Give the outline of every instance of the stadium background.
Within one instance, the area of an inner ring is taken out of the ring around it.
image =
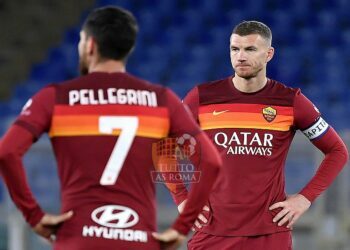
[[[350,71],[348,67],[350,60],[350,0],[292,0],[288,1],[276,0],[216,0],[98,0],[65,1],[51,0],[0,0],[1,49],[0,54],[0,137],[29,97],[47,84],[76,76],[78,60],[77,51],[78,36],[82,21],[91,8],[108,5],[117,5],[125,7],[134,13],[139,21],[140,32],[136,48],[127,65],[128,71],[147,80],[169,86],[182,98],[195,84],[228,76],[232,73],[229,55],[229,39],[233,26],[243,20],[253,19],[265,22],[273,30],[273,45],[276,50],[275,58],[268,64],[268,76],[294,87],[300,87],[322,112],[325,119],[340,132],[349,146]],[[350,250],[350,173],[347,167],[332,187],[313,206],[295,227],[294,236],[295,250]],[[48,139],[44,136],[25,158],[26,168],[31,186],[41,205],[48,211],[54,212],[59,210],[58,181],[53,157]],[[29,230],[9,199],[2,181],[0,187],[0,250],[41,250],[51,249]],[[322,157],[299,132],[291,148],[286,171],[288,193],[297,192],[312,175]],[[164,186],[159,184],[158,189],[160,228],[165,228],[176,214],[176,210]]]

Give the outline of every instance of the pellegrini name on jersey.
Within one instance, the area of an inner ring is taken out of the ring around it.
[[[77,104],[84,105],[93,105],[114,104],[118,104],[139,105],[144,106],[157,107],[157,97],[155,92],[151,91],[143,90],[139,90],[118,88],[110,88],[106,89],[87,89],[73,90],[69,91],[69,105],[73,106]]]
[[[273,135],[268,133],[261,134],[250,132],[234,132],[231,134],[227,134],[223,132],[220,132],[215,134],[214,138],[215,144],[226,149],[227,149],[227,154],[242,155],[250,155],[271,156],[272,154],[272,146]]]

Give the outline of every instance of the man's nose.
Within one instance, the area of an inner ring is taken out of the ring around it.
[[[240,61],[245,61],[246,60],[246,56],[244,51],[240,50],[242,51],[239,51],[237,55],[237,59]]]

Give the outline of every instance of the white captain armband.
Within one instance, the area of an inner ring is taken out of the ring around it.
[[[310,140],[312,140],[321,137],[329,128],[329,126],[327,122],[321,117],[319,117],[319,119],[312,125],[308,128],[302,131],[305,136]]]

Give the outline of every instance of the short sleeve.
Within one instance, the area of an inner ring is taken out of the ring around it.
[[[294,104],[294,124],[296,128],[301,130],[308,139],[313,140],[320,138],[324,135],[329,128],[329,126],[325,120],[321,116],[320,112],[313,103],[298,90],[295,97]]]
[[[50,127],[53,110],[55,102],[55,86],[51,85],[46,87],[41,90],[26,102],[20,114],[16,119],[15,124],[21,126],[29,131],[37,140],[41,134],[48,131]]]
[[[170,113],[170,127],[169,136],[174,137],[181,136],[186,133],[192,136],[196,136],[200,131],[199,127],[193,118],[189,110],[174,93],[170,90],[166,88],[167,103]]]

